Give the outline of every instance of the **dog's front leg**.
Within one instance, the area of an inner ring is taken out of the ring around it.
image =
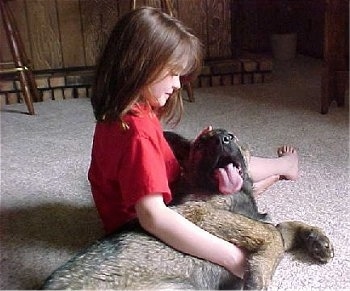
[[[287,251],[298,248],[300,249],[304,249],[311,257],[320,262],[325,263],[331,260],[334,256],[334,249],[332,243],[323,230],[315,226],[312,226],[302,222],[298,221],[288,221],[280,223],[276,226],[280,232],[283,238],[284,243],[285,251]]]
[[[255,252],[249,254],[247,258],[247,265],[246,272],[243,279],[243,290],[267,290],[271,282],[274,273],[280,261],[283,256],[284,252],[282,245],[283,245],[281,238],[276,236],[272,241],[266,242],[262,248]]]

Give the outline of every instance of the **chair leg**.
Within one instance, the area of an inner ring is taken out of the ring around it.
[[[23,92],[24,100],[28,109],[30,116],[35,114],[33,103],[33,99],[38,102],[40,100],[39,93],[37,89],[33,75],[28,63],[29,63],[27,57],[25,53],[23,44],[19,33],[16,26],[14,18],[11,12],[8,8],[6,4],[6,0],[0,0],[0,7],[4,25],[9,45],[13,58],[15,66],[18,70],[21,87]]]
[[[32,96],[31,89],[28,80],[28,76],[27,76],[25,71],[24,70],[20,72],[19,73],[19,78],[21,86],[23,93],[24,99],[30,115],[34,115],[35,113]]]
[[[193,92],[192,86],[190,82],[187,83],[183,85],[183,86],[186,91],[187,91],[188,97],[190,102],[194,102],[195,100]]]
[[[345,97],[346,91],[349,87],[349,71],[344,71],[346,70],[342,71],[336,71],[335,73],[336,93],[335,93],[338,106],[341,107],[345,106]]]

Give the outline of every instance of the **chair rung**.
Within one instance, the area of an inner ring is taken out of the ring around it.
[[[25,71],[23,70],[28,70],[28,67],[24,66],[22,67],[11,68],[5,69],[0,69],[0,74],[12,74],[18,72]]]

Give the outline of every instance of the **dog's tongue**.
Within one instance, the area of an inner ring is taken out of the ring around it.
[[[233,167],[230,167],[220,168],[215,171],[215,177],[217,181],[219,191],[223,194],[232,194],[237,192],[241,189],[243,184],[243,180],[239,173],[238,169],[232,166]]]

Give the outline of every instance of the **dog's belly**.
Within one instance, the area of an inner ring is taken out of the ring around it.
[[[186,255],[171,248],[149,235],[142,232],[133,231],[112,235],[96,243],[76,256],[53,273],[44,284],[43,289],[161,289],[218,289],[224,278],[231,277],[225,269],[206,261]]]

